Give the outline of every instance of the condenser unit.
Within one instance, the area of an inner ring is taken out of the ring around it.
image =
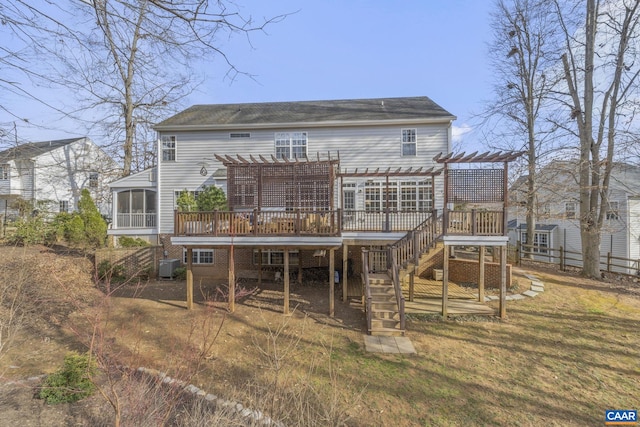
[[[177,259],[161,259],[159,266],[159,278],[164,279],[172,279],[174,275],[175,270],[180,267],[180,261]]]

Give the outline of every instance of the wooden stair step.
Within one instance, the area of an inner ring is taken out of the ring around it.
[[[379,328],[381,327],[373,328],[373,327],[369,329],[369,333],[372,335],[383,336],[404,336],[405,331],[400,329],[392,328]]]

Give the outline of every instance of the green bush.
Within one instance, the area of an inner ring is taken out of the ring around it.
[[[110,261],[104,260],[97,266],[98,281],[121,282],[126,280],[125,270],[124,266],[120,265],[112,265]]]
[[[173,277],[178,280],[186,280],[186,276],[187,270],[185,267],[179,267],[174,270]]]
[[[227,204],[226,196],[223,190],[213,184],[212,186],[207,187],[202,191],[198,195],[196,199],[196,203],[198,211],[226,210]]]
[[[39,393],[39,397],[49,404],[64,403],[68,403],[75,402],[91,395],[94,391],[95,387],[91,379],[96,374],[96,369],[95,362],[91,359],[89,355],[81,355],[74,353],[65,356],[63,367],[46,378]]]
[[[87,244],[93,247],[103,247],[105,242],[107,233],[107,225],[97,208],[92,199],[88,189],[83,189],[78,204],[78,212],[84,224],[84,232]]]
[[[145,247],[150,246],[152,245],[148,242],[140,238],[134,238],[127,236],[119,236],[118,241],[119,245],[124,248],[137,247]]]
[[[9,240],[12,244],[27,245],[44,244],[48,239],[48,237],[51,233],[51,227],[44,220],[41,216],[33,216],[35,217],[20,218],[14,223],[15,231]]]
[[[185,189],[185,190],[181,191],[176,201],[177,207],[178,205],[178,210],[183,212],[187,212],[195,210],[196,206],[196,201],[193,193]]]

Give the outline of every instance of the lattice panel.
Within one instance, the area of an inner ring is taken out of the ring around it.
[[[466,202],[471,203],[504,202],[504,169],[448,169],[448,201],[455,203],[462,203]]]
[[[331,195],[333,191],[333,165],[329,162],[302,162],[298,163],[259,163],[227,165],[227,174],[228,182],[227,186],[229,207],[233,209],[273,208],[274,207],[292,209],[298,208],[318,210],[331,209]]]

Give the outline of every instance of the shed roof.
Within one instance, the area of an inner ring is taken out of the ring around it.
[[[349,124],[392,121],[448,121],[456,119],[453,115],[425,96],[412,97],[358,99],[313,101],[281,102],[226,104],[195,105],[157,124],[155,130],[169,130],[185,128],[216,128],[267,127],[277,125],[314,125],[318,126],[342,123]]]

